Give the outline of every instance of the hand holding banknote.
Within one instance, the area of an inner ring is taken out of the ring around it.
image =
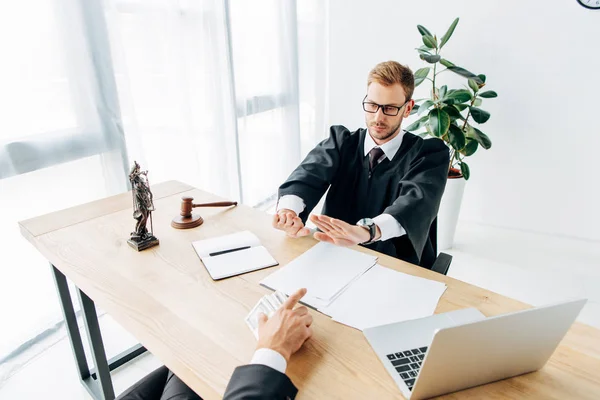
[[[305,341],[312,336],[312,330],[311,325],[313,321],[312,315],[308,311],[307,307],[301,306],[294,309],[299,300],[306,294],[307,290],[303,288],[292,294],[274,314],[269,318],[264,313],[260,313],[258,317],[258,340],[257,349],[262,348],[268,348],[278,352],[289,362],[291,355],[298,351]]]

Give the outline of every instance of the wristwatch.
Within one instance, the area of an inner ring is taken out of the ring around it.
[[[356,225],[368,230],[370,236],[368,241],[366,242],[360,243],[363,244],[370,244],[374,239],[376,235],[377,227],[373,219],[369,218],[363,218],[356,223]]]

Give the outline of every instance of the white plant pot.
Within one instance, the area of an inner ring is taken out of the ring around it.
[[[442,197],[440,207],[438,212],[437,233],[437,244],[438,252],[444,250],[452,248],[463,195],[466,182],[464,178],[452,178],[447,180],[446,188]]]

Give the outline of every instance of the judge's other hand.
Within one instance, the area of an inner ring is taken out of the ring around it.
[[[288,363],[292,354],[299,350],[306,340],[312,336],[312,327],[313,317],[305,306],[293,308],[306,293],[308,289],[302,288],[290,296],[280,308],[269,318],[261,313],[258,317],[259,326],[258,331],[258,340],[257,349],[262,348],[268,348],[278,352],[283,356]]]
[[[311,231],[303,225],[302,219],[298,217],[294,211],[287,209],[281,209],[274,215],[272,225],[277,229],[284,231],[290,237],[300,237],[308,235]]]
[[[322,232],[315,232],[314,237],[320,241],[326,242],[341,246],[348,247],[367,242],[370,238],[370,234],[366,229],[356,225],[349,224],[341,220],[322,215],[313,214],[310,218],[311,220]]]

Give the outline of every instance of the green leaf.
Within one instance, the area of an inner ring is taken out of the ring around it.
[[[415,82],[415,87],[419,85],[425,80],[428,75],[431,68],[429,67],[424,67],[426,68],[421,68],[417,70],[414,74]]]
[[[473,155],[476,151],[479,145],[477,141],[471,138],[467,137],[465,147],[459,152],[462,154],[466,157]]]
[[[476,107],[469,107],[470,109],[471,114],[474,120],[478,123],[482,124],[486,122],[490,117],[490,113],[484,110],[480,109]]]
[[[463,103],[471,100],[472,99],[472,95],[470,91],[463,89],[459,90],[457,90],[447,94],[446,99],[451,100],[453,100],[452,104]]]
[[[482,104],[482,100],[479,98],[475,99],[475,100],[473,104],[474,106],[478,107]]]
[[[491,148],[492,144],[492,143],[488,136],[473,126],[471,131],[470,129],[467,135],[477,141],[483,148],[487,150],[487,149]]]
[[[419,105],[415,104],[413,108],[411,110],[409,114],[409,115],[413,115],[414,114],[418,112],[416,111],[418,111],[420,107]]]
[[[433,101],[429,100],[428,100],[423,103],[422,104],[419,109],[418,115],[420,115],[424,112],[427,111],[430,106],[434,104]]]
[[[463,161],[460,164],[460,166],[461,172],[466,181],[467,180],[468,180],[470,176],[470,170],[468,165]]]
[[[457,110],[462,111],[469,107],[468,106],[467,104],[455,104],[453,105]]]
[[[466,78],[470,78],[474,80],[478,85],[483,84],[483,82],[478,76],[467,70],[461,67],[455,66],[448,66],[447,68],[453,72],[457,74]]]
[[[450,67],[455,65],[451,62],[447,60],[442,58],[440,61],[440,63],[446,67]]]
[[[446,96],[447,90],[447,85],[443,85],[439,90],[439,94],[438,95],[440,99],[442,99]]]
[[[495,98],[498,96],[496,92],[494,91],[486,91],[479,94],[479,96],[483,98]]]
[[[422,54],[420,56],[421,59],[426,61],[429,63],[433,64],[439,61],[440,61],[441,57],[440,55]]]
[[[429,73],[431,69],[430,67],[425,67],[417,70],[414,74],[415,79],[420,78],[426,78]]]
[[[426,120],[427,122],[429,118],[428,115],[422,117],[410,125],[405,129],[408,131],[415,131],[422,127],[426,125]]]
[[[418,30],[421,34],[422,36],[426,35],[433,36],[426,28],[421,25],[417,25]]]
[[[449,142],[455,150],[460,151],[465,145],[466,138],[461,128],[453,124],[450,124],[448,132],[448,140]]]
[[[486,75],[482,74],[478,74],[480,75],[477,75],[484,84],[486,81]]]
[[[459,18],[456,18],[441,39],[440,50],[449,39],[452,35],[459,21]]]
[[[471,78],[468,79],[468,84],[471,89],[476,93],[479,91],[479,86],[475,80]]]
[[[424,46],[421,46],[415,49],[420,53],[431,54],[431,53],[428,47]]]
[[[451,106],[446,106],[442,108],[450,117],[451,121],[454,121],[458,119],[464,120],[464,118],[461,114],[454,106],[450,105]]]
[[[422,36],[423,43],[429,48],[433,49],[437,47],[436,41],[435,40],[433,36],[429,35],[426,35]]]
[[[440,109],[435,108],[430,111],[429,116],[429,126],[433,135],[437,137],[441,137],[446,134],[449,128],[450,124],[450,118],[448,114],[444,111]]]

